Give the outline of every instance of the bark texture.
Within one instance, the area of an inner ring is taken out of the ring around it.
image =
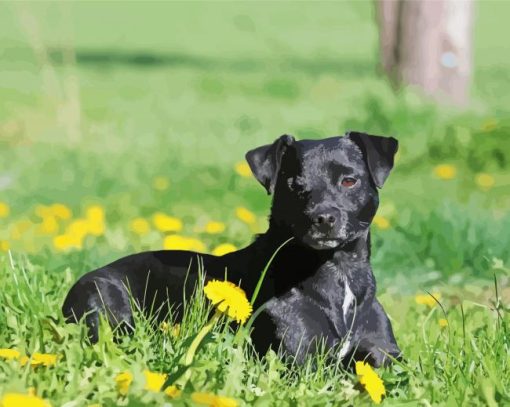
[[[419,87],[428,95],[440,100],[444,100],[459,104],[465,104],[469,99],[469,93],[472,65],[473,0],[377,0],[376,6],[380,37],[380,49],[381,67],[395,86],[412,85]]]

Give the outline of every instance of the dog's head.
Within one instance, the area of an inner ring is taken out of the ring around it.
[[[296,141],[292,136],[284,135],[277,139],[273,144],[262,146],[248,152],[246,158],[256,178],[273,197],[271,216],[272,225],[289,231],[295,239],[314,249],[333,249],[356,239],[366,232],[376,212],[379,203],[377,189],[382,187],[393,166],[395,154],[398,148],[398,142],[394,138],[375,136],[357,132],[348,132],[345,136],[328,138],[321,140],[308,140]]]

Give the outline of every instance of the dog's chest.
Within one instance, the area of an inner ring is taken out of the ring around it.
[[[285,348],[292,353],[296,354],[298,347],[308,346],[315,338],[325,339],[327,345],[332,346],[348,341],[348,334],[354,313],[354,309],[356,305],[356,296],[347,276],[339,270],[326,267],[313,276],[284,294],[274,298],[268,302],[266,311],[271,317],[276,326],[276,334],[282,341]]]

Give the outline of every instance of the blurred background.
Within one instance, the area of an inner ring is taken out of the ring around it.
[[[469,281],[490,280],[495,273],[506,273],[510,254],[510,172],[510,104],[509,2],[416,2],[358,1],[354,2],[246,3],[56,2],[0,3],[0,252],[28,259],[56,275],[69,267],[75,276],[133,251],[179,247],[221,254],[248,244],[253,234],[265,231],[270,200],[244,163],[244,153],[285,133],[301,138],[322,138],[354,130],[397,137],[401,143],[396,167],[381,193],[381,206],[373,226],[373,266],[380,285],[390,290],[413,291],[420,287],[466,285]]]

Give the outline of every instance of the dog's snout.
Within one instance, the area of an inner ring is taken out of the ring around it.
[[[313,216],[313,223],[318,226],[320,227],[327,228],[331,227],[337,222],[337,218],[335,214],[332,212],[327,211],[329,212],[322,212],[318,213]]]
[[[318,225],[324,224],[325,225],[331,225],[335,224],[336,220],[336,218],[333,214],[329,213],[322,213],[315,216],[314,222]]]

